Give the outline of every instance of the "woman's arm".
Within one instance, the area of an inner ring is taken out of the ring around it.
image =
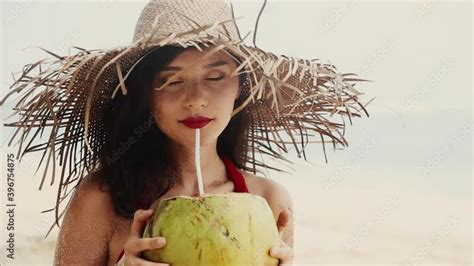
[[[56,247],[54,265],[106,265],[108,260],[108,242],[111,236],[112,228],[113,208],[108,193],[100,191],[98,182],[92,180],[91,175],[85,177],[77,187],[67,208],[64,219],[61,226]]]
[[[274,214],[277,227],[281,237],[281,243],[271,248],[270,253],[271,256],[279,259],[279,265],[292,265],[294,254],[293,248],[294,242],[293,238],[294,234],[293,205],[291,197],[287,189],[282,185],[274,181],[267,179],[265,187],[266,188],[265,197],[271,208]]]
[[[282,240],[291,247],[293,247],[294,241],[294,232],[293,209],[293,204],[291,196],[287,189],[281,184],[269,179],[267,179],[265,183],[266,190],[265,193],[265,197],[269,205],[272,209],[276,221],[284,224],[277,224],[279,231],[282,230]],[[289,216],[281,214],[286,210],[290,211],[289,212]]]

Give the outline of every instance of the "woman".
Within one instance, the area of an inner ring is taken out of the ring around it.
[[[287,144],[292,144],[299,156],[305,156],[305,149],[316,135],[323,145],[327,136],[334,144],[348,145],[343,135],[345,124],[330,121],[334,114],[356,117],[364,107],[358,100],[359,91],[355,90],[353,74],[340,74],[333,65],[320,64],[315,60],[305,60],[279,56],[244,44],[235,24],[231,8],[221,0],[201,1],[183,0],[179,1],[151,0],[143,10],[136,27],[133,43],[127,46],[104,50],[80,50],[75,54],[64,57],[54,55],[56,60],[46,63],[42,61],[25,67],[24,72],[12,86],[12,91],[0,104],[13,93],[23,93],[14,112],[20,115],[17,122],[6,125],[16,127],[23,133],[13,135],[11,143],[19,137],[21,154],[36,151],[44,151],[45,177],[51,163],[53,184],[55,180],[55,162],[59,161],[60,173],[55,215],[57,226],[64,213],[55,258],[55,264],[99,265],[116,263],[154,265],[141,259],[139,255],[142,250],[164,247],[166,239],[140,239],[143,226],[150,214],[151,204],[154,199],[197,194],[193,155],[195,126],[201,129],[200,150],[205,193],[247,192],[261,196],[267,200],[282,236],[281,244],[272,249],[271,257],[280,258],[280,264],[290,264],[293,256],[293,239],[292,202],[288,191],[279,183],[254,175],[265,168],[277,169],[257,157],[259,153],[286,162],[282,153],[288,152]],[[65,212],[59,213],[60,205],[74,192]],[[49,139],[42,144],[40,136],[45,128],[49,128]]]
[[[134,201],[132,196],[146,192],[142,188],[155,188],[149,200],[184,195],[197,195],[197,183],[194,159],[194,147],[195,130],[182,121],[190,117],[206,117],[213,119],[201,128],[201,165],[205,193],[222,193],[235,191],[235,185],[228,175],[226,167],[220,157],[233,158],[242,158],[243,149],[234,144],[245,136],[244,111],[233,117],[233,123],[229,124],[232,112],[243,98],[241,91],[245,79],[232,75],[237,67],[236,62],[222,51],[212,54],[211,48],[201,52],[193,48],[163,47],[148,55],[128,78],[127,86],[129,94],[118,98],[110,108],[108,128],[110,149],[104,150],[101,163],[104,167],[97,173],[89,176],[76,191],[64,218],[56,251],[56,264],[77,264],[85,265],[114,264],[125,246],[123,260],[127,266],[146,262],[139,255],[142,250],[165,246],[163,242],[155,243],[158,238],[140,239],[144,224],[153,211],[136,210],[133,220],[120,215],[129,216],[133,209],[127,210],[127,205]],[[245,178],[244,182],[250,193],[262,196],[266,199],[280,225],[280,230],[286,230],[282,237],[285,244],[272,255],[286,263],[292,262],[293,231],[289,217],[292,208],[291,199],[286,189],[276,182],[240,171]],[[115,161],[107,160],[121,141],[132,135],[134,130],[149,119],[151,113],[154,123],[126,150]],[[85,221],[94,216],[94,227]],[[101,183],[112,188],[101,191]],[[162,58],[172,61],[165,65]]]

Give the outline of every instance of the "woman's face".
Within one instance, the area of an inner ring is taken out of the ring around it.
[[[202,146],[216,143],[218,137],[230,121],[235,99],[237,99],[240,92],[238,75],[231,76],[236,68],[236,63],[223,51],[210,53],[209,49],[202,52],[190,47],[181,53],[160,72],[155,75],[153,83],[152,110],[156,122],[161,131],[175,142],[189,147],[194,146],[196,129],[184,120],[189,118],[204,117],[212,119],[209,123],[200,128],[200,141]]]

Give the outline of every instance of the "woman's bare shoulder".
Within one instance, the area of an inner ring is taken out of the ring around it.
[[[265,198],[272,209],[276,218],[279,213],[285,209],[292,211],[293,207],[292,199],[290,194],[286,187],[280,183],[276,181],[269,178],[263,177],[258,176],[244,171],[240,171],[244,177],[248,188],[250,193],[259,195]]]
[[[280,216],[284,210],[288,210],[292,216],[293,210],[293,204],[291,196],[289,192],[286,187],[278,182],[271,179],[257,176],[253,174],[241,171],[246,181],[250,193],[254,194],[258,194],[265,198],[268,204],[272,210],[275,220],[278,225]],[[291,217],[286,229],[284,231],[282,238],[289,246],[293,247],[294,223]]]
[[[110,211],[112,207],[112,203],[110,195],[107,186],[102,186],[98,178],[98,173],[90,173],[81,180],[76,189],[74,193],[73,198],[77,202],[78,206],[83,204],[91,207],[91,209],[98,209],[101,211]]]
[[[99,181],[91,174],[82,179],[76,188],[68,205],[58,238],[55,255],[55,264],[67,265],[78,264],[102,265],[107,262],[108,246],[112,231],[113,225],[113,210],[111,201],[108,192],[101,189]],[[80,254],[76,250],[81,250]]]
[[[82,179],[80,183],[77,186],[71,199],[71,201],[68,207],[68,211],[77,216],[85,216],[92,215],[97,222],[103,222],[110,223],[114,215],[112,199],[108,191],[107,186],[101,186],[99,179],[97,177],[97,173],[90,173]]]
[[[79,194],[86,193],[92,196],[98,197],[107,198],[109,195],[107,191],[107,186],[101,186],[99,178],[99,173],[97,172],[92,172],[85,176],[78,185],[77,190],[76,188],[75,194]]]

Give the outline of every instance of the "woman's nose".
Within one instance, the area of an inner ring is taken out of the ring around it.
[[[199,85],[195,84],[195,85],[190,86],[186,89],[185,106],[189,108],[199,108],[206,107],[208,104],[208,94],[206,91],[206,89]]]

